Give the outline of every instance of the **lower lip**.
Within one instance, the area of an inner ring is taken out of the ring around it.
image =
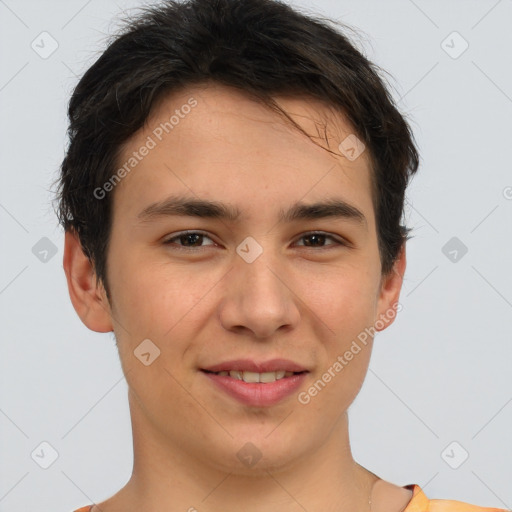
[[[245,381],[233,378],[229,376],[221,376],[214,373],[203,372],[202,373],[229,395],[246,405],[258,407],[272,406],[278,403],[282,400],[298,390],[306,377],[307,372],[296,374],[268,383],[246,383]]]

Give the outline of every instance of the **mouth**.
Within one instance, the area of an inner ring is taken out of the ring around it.
[[[306,370],[299,372],[295,372],[282,370],[265,372],[242,371],[238,370],[227,370],[216,372],[206,370],[202,370],[203,372],[217,375],[223,377],[228,377],[248,383],[270,383],[297,375],[306,373]]]
[[[213,390],[221,391],[223,396],[227,396],[246,406],[257,407],[269,407],[277,404],[296,392],[304,383],[309,370],[291,361],[280,359],[275,359],[271,361],[257,363],[251,360],[242,360],[230,361],[206,368],[200,368],[201,372],[213,386]]]

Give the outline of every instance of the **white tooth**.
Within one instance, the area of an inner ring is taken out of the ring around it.
[[[248,383],[270,383],[283,378],[292,376],[295,373],[282,370],[277,371],[273,372],[264,372],[262,373],[246,371],[225,371],[217,372],[218,375],[225,376],[229,375],[233,378],[244,381]]]
[[[260,382],[260,374],[256,372],[243,371],[243,380],[248,383],[256,383]]]
[[[266,383],[274,382],[278,377],[279,379],[278,374],[280,372],[264,372],[259,375],[259,382]]]

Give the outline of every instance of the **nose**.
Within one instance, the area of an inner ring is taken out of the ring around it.
[[[225,290],[225,295],[219,306],[219,315],[222,326],[227,330],[238,333],[244,333],[259,339],[269,338],[278,330],[289,330],[296,327],[300,319],[300,312],[298,306],[299,300],[293,292],[293,284],[290,276],[275,259],[269,257],[264,253],[250,264],[240,258],[235,262],[234,268],[228,273]]]

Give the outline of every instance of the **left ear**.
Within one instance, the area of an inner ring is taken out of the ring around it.
[[[399,298],[406,267],[406,246],[405,241],[400,251],[399,255],[395,261],[392,270],[386,275],[382,276],[381,287],[378,301],[377,312],[377,317],[375,320],[375,327],[376,331],[382,331],[392,323],[396,316],[397,308],[399,311]]]

